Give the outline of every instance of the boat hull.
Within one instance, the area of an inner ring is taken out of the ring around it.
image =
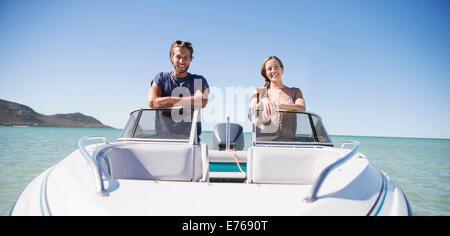
[[[31,182],[19,197],[11,213],[12,216],[23,215],[157,215],[193,216],[212,215],[237,216],[275,216],[320,215],[412,215],[411,210],[404,194],[385,174],[374,168],[366,158],[360,157],[346,164],[329,176],[329,179],[319,193],[319,199],[313,202],[303,201],[313,186],[309,184],[265,184],[219,183],[117,179],[105,179],[106,196],[100,196],[95,191],[95,186],[90,167],[79,151],[75,151],[62,161],[44,172]]]

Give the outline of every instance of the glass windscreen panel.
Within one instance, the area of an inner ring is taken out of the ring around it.
[[[319,143],[317,142],[329,143],[328,136],[319,118],[311,114],[286,111],[277,111],[271,114],[268,114],[263,111],[259,110],[256,113],[255,127],[256,137],[256,142],[263,143],[263,142],[286,143]]]
[[[193,109],[163,109],[161,110],[142,110],[134,112],[130,117],[130,119],[125,128],[123,133],[122,138],[137,138],[142,139],[165,140],[170,140],[189,141],[191,134],[192,122],[194,111]]]
[[[331,141],[329,137],[321,120],[316,116],[311,115],[312,118],[314,126],[317,136],[317,138],[319,142],[330,143]]]
[[[136,122],[138,121],[139,111],[135,111],[133,112],[132,112],[128,121],[120,137],[123,138],[129,138],[133,137],[134,133],[134,129],[136,126]]]

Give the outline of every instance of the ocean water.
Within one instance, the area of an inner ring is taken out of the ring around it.
[[[450,139],[431,139],[409,138],[342,136],[331,136],[333,142],[338,146],[345,140],[355,140],[361,142],[361,150],[377,168],[386,172],[405,193],[411,205],[414,215],[450,215],[450,155]],[[107,137],[109,141],[114,141],[121,135],[121,130],[108,129],[56,128],[30,127],[0,127],[0,216],[8,215],[15,201],[27,185],[36,177],[45,170],[63,159],[72,152],[76,150],[78,141],[82,136],[98,135]],[[216,171],[237,170],[234,165],[213,165],[210,170]],[[205,131],[201,137],[202,141],[210,145],[212,133]],[[245,135],[246,144],[245,149],[250,146],[250,134]]]

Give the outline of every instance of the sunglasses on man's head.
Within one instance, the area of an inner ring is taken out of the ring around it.
[[[189,47],[193,45],[189,42],[181,41],[182,40],[178,40],[174,42],[178,45],[183,45],[183,44]]]

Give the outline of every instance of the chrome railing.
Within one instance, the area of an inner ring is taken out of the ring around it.
[[[346,155],[330,165],[324,169],[314,183],[310,192],[304,200],[307,202],[313,202],[317,200],[318,196],[317,195],[320,189],[328,175],[334,170],[349,160],[357,154],[360,146],[360,143],[356,141],[343,141],[341,145],[342,150],[346,144],[351,144],[355,145],[355,146],[351,152],[350,152]]]
[[[199,120],[199,115],[200,109],[198,108],[194,108],[194,112],[192,121],[190,137],[189,142],[189,144],[194,145],[198,144],[197,136],[197,132],[198,126],[197,128],[197,123]]]
[[[108,195],[105,191],[104,184],[100,168],[100,164],[96,157],[98,153],[97,150],[93,151],[91,155],[86,149],[85,146],[86,146],[86,142],[89,141],[99,139],[103,140],[104,144],[105,144],[109,143],[105,137],[97,136],[85,136],[87,137],[83,137],[79,140],[78,145],[79,149],[83,156],[87,161],[92,170],[93,176],[94,177],[95,189],[96,193],[100,196],[108,196]]]

